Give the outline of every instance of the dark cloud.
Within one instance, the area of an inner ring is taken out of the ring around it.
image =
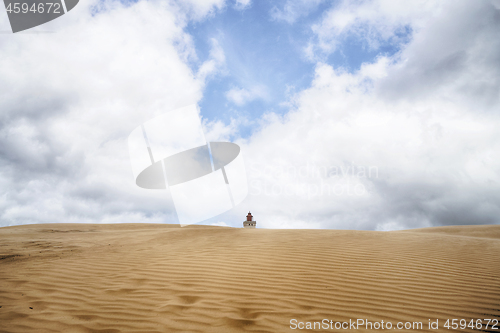
[[[498,50],[500,46],[500,10],[496,9],[491,2],[487,1],[468,2],[459,1],[455,2],[447,2],[441,13],[435,18],[430,20],[427,26],[417,35],[409,46],[402,51],[399,57],[402,65],[391,69],[385,79],[378,82],[377,91],[380,96],[386,96],[395,100],[408,99],[415,100],[435,96],[442,96],[446,98],[456,98],[453,94],[458,93],[462,96],[460,102],[466,102],[488,110],[497,106],[500,98],[500,56]]]

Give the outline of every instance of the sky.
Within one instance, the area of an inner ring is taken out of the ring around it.
[[[12,35],[6,12],[0,8],[0,226],[36,223],[179,223],[169,191],[147,190],[135,186],[126,139],[132,130],[142,123],[164,113],[191,104],[198,104],[207,140],[237,142],[245,161],[249,190],[247,198],[233,210],[199,223],[240,227],[248,211],[252,211],[259,228],[318,228],[386,231],[437,226],[500,223],[500,0],[462,1],[357,1],[285,0],[273,2],[250,0],[127,1],[91,0],[80,2],[72,11],[42,26]]]

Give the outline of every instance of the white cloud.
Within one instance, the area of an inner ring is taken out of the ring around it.
[[[236,0],[234,5],[235,9],[240,10],[244,10],[250,7],[252,3],[252,1],[250,0]]]
[[[205,119],[203,119],[203,128],[205,137],[207,141],[232,141],[231,137],[238,135],[238,131],[243,124],[248,124],[248,120],[242,117],[240,117],[237,119],[232,118],[229,124],[224,124],[221,120],[208,121]]]
[[[212,45],[209,56],[209,59],[204,62],[200,67],[197,74],[197,77],[200,81],[205,82],[207,78],[221,72],[225,63],[225,55],[223,50],[216,39],[214,37],[210,40]]]
[[[323,0],[287,0],[284,4],[282,8],[275,6],[271,9],[270,14],[272,19],[279,21],[284,21],[290,24],[294,23],[297,19],[308,14],[320,4]]]
[[[311,86],[295,94],[288,103],[294,107],[287,115],[268,113],[260,119],[260,128],[249,138],[235,140],[241,146],[249,177],[250,194],[247,200],[227,215],[238,227],[250,208],[260,227],[295,228],[349,228],[387,230],[436,225],[476,223],[498,223],[500,195],[500,118],[500,75],[498,7],[492,2],[451,1],[438,3],[436,10],[431,10],[435,2],[411,2],[408,10],[391,1],[369,1],[351,5],[346,2],[333,9],[314,27],[317,38],[309,44],[312,60],[332,51],[346,34],[354,34],[375,48],[377,41],[393,38],[400,27],[407,25],[413,30],[411,41],[394,57],[380,57],[372,64],[364,64],[357,73],[346,73],[318,61]],[[168,193],[138,189],[133,183],[126,143],[127,136],[137,125],[166,111],[199,101],[207,79],[224,71],[224,52],[213,39],[211,56],[195,74],[185,63],[197,57],[192,40],[183,30],[189,20],[200,20],[224,7],[219,0],[190,9],[179,3],[139,2],[128,6],[106,2],[97,14],[91,15],[90,9],[100,2],[79,3],[75,10],[79,15],[66,15],[43,28],[58,32],[53,34],[5,35],[0,40],[0,111],[0,220],[2,225],[43,222],[148,222],[177,221]],[[234,119],[228,126],[219,121],[203,122],[208,138],[221,141],[237,135],[238,126],[248,120]],[[226,97],[238,106],[257,98],[268,98],[264,87],[247,87],[228,90]]]
[[[465,103],[472,110],[496,110],[500,99],[499,87],[500,83],[500,60],[498,52],[492,51],[500,48],[500,42],[498,35],[500,24],[495,15],[500,11],[487,2],[473,5],[467,2],[449,3],[434,19],[429,21],[424,29],[413,37],[413,41],[398,56],[399,64],[390,69],[386,78],[382,80],[377,88],[379,94],[391,99],[398,99],[398,95],[415,101],[424,97],[439,97],[451,100],[458,104]],[[478,26],[477,21],[480,16],[483,24]]]
[[[262,86],[254,86],[248,90],[243,88],[233,88],[226,92],[226,98],[233,103],[239,106],[241,106],[253,100],[258,99],[265,99],[268,95],[266,89]]]
[[[210,14],[210,8],[220,8],[222,1],[204,2],[199,9],[193,1],[188,10],[176,3],[145,1],[124,5],[118,2],[80,2],[70,13],[39,28],[56,33],[3,35],[0,47],[0,88],[4,97],[0,102],[0,219],[2,225],[48,222],[176,222],[173,206],[167,192],[148,191],[136,187],[133,181],[127,147],[127,135],[139,124],[169,110],[199,101],[206,78],[215,73],[225,57],[214,41],[210,59],[201,68],[199,73],[194,73],[185,62],[196,55],[191,39],[183,30],[190,16],[195,15],[197,19]]]
[[[316,60],[335,51],[346,37],[353,36],[357,39],[363,41],[368,48],[377,49],[381,42],[392,40],[396,43],[400,42],[398,35],[404,33],[405,29],[410,26],[416,32],[426,25],[427,21],[441,12],[445,2],[436,2],[424,0],[410,0],[405,2],[381,0],[358,1],[354,2],[346,0],[328,10],[319,23],[311,26],[315,36],[305,48],[305,55],[312,60]]]
[[[190,20],[201,20],[216,13],[217,11],[222,10],[225,6],[225,0],[181,0],[176,2],[183,10],[182,12],[188,14]]]
[[[337,70],[326,64],[318,63],[312,86],[296,95],[292,102],[296,107],[284,116],[269,114],[264,118],[262,128],[243,145],[250,179],[250,194],[244,209],[260,210],[255,215],[263,216],[260,227],[311,227],[385,230],[455,224],[480,224],[499,223],[500,205],[500,161],[494,156],[500,156],[500,118],[496,110],[500,109],[500,63],[498,55],[500,23],[496,18],[495,8],[489,2],[447,2],[442,11],[417,19],[413,38],[401,53],[391,58],[382,57],[372,64],[364,64],[358,72],[353,74]],[[368,29],[385,30],[378,26],[388,13],[375,11],[370,17]],[[354,12],[355,18],[366,14]]]

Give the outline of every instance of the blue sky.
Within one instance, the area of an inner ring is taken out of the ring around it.
[[[262,228],[326,228],[372,230],[390,230],[458,224],[499,224],[500,208],[500,114],[500,68],[498,60],[500,28],[498,0],[484,1],[285,0],[275,2],[242,0],[139,0],[125,3],[113,0],[82,0],[72,11],[25,34],[0,34],[0,225],[65,222],[111,223],[120,222],[177,223],[176,210],[168,191],[145,190],[136,186],[129,153],[128,136],[138,125],[186,105],[200,105],[210,141],[231,141],[240,145],[245,162],[249,191],[243,202],[225,213],[203,223],[241,227],[242,218],[251,210]],[[321,171],[353,167],[377,169],[376,177],[330,176]],[[6,12],[0,10],[0,31],[9,31],[10,27]]]
[[[209,57],[213,39],[217,40],[224,53],[226,60],[224,71],[208,80],[203,93],[203,97],[199,103],[202,116],[211,121],[220,120],[228,124],[231,118],[246,117],[251,121],[260,118],[266,111],[281,114],[287,113],[291,107],[286,103],[293,94],[310,86],[314,76],[314,69],[318,60],[351,73],[359,70],[361,64],[373,62],[380,56],[393,56],[411,37],[411,28],[405,27],[396,33],[398,39],[382,40],[377,48],[370,48],[362,36],[351,34],[345,35],[334,52],[318,55],[318,59],[308,59],[304,51],[308,43],[316,38],[311,26],[321,20],[326,11],[335,7],[339,1],[325,1],[305,10],[292,23],[272,16],[273,11],[279,10],[283,11],[287,2],[254,1],[246,8],[242,10],[229,5],[200,21],[191,21],[186,30],[193,38],[198,60],[190,64],[194,71]],[[251,100],[238,106],[226,98],[226,93],[231,89],[250,89],[256,85],[265,90],[265,96]],[[245,138],[252,134],[251,126],[242,126],[238,134]]]

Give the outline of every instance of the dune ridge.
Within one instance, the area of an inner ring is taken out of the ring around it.
[[[423,322],[422,332],[476,332],[481,330],[449,330],[441,327],[447,319],[500,318],[500,226],[447,227],[388,232],[337,230],[279,230],[192,226],[181,228],[177,225],[131,224],[97,225],[93,224],[41,224],[0,228],[0,332],[253,332],[340,331],[335,329],[315,330],[291,330],[289,321],[312,322],[327,319],[340,322],[361,319],[377,322]],[[439,330],[428,330],[428,319],[439,320]],[[371,331],[360,327],[359,332]]]

